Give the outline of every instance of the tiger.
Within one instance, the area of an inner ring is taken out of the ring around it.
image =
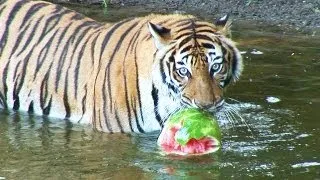
[[[231,22],[228,15],[221,17],[212,22],[203,21],[195,16],[187,14],[150,14],[143,17],[131,17],[115,23],[98,22],[81,14],[62,6],[43,1],[15,0],[8,0],[0,2],[0,102],[1,108],[11,110],[15,112],[24,112],[41,116],[58,118],[73,123],[87,124],[97,131],[109,133],[145,133],[162,129],[167,118],[172,114],[183,108],[198,108],[214,114],[222,108],[225,103],[224,92],[227,86],[239,79],[243,69],[242,57],[235,42],[231,40],[230,33]]]

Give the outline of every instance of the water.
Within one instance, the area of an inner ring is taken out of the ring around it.
[[[145,135],[106,134],[93,131],[88,127],[72,124],[63,120],[33,116],[0,110],[0,179],[175,179],[179,178],[194,179],[245,179],[251,177],[258,179],[265,178],[288,179],[320,179],[320,173],[320,62],[320,37],[315,37],[298,34],[287,35],[281,32],[270,29],[262,28],[258,25],[250,25],[251,28],[235,23],[233,37],[239,44],[239,49],[243,52],[245,71],[239,82],[228,89],[227,95],[235,100],[229,100],[239,111],[250,127],[251,133],[244,124],[226,125],[222,126],[223,136],[223,146],[221,151],[213,154],[195,157],[162,156],[159,152],[155,143],[159,132]],[[107,19],[116,17],[121,18],[135,14],[145,14],[145,10],[139,13],[139,8],[129,14],[124,11],[110,9],[109,16],[102,16],[102,10],[77,9],[91,16],[99,16]]]

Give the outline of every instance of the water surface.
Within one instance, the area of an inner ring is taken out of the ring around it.
[[[158,132],[142,135],[106,134],[92,131],[89,127],[72,124],[63,120],[33,116],[0,110],[0,179],[128,179],[174,179],[178,178],[195,179],[241,179],[251,177],[259,179],[264,178],[291,179],[315,179],[320,177],[320,59],[320,37],[297,34],[287,34],[258,26],[250,24],[251,30],[246,26],[235,23],[233,35],[233,39],[238,42],[239,48],[243,53],[245,68],[241,81],[227,89],[227,96],[235,100],[228,100],[241,114],[250,127],[251,131],[242,123],[233,125],[229,123],[222,126],[223,136],[223,145],[222,150],[214,154],[195,157],[162,156],[157,149],[156,142]],[[109,9],[108,14],[104,15],[101,9],[89,9],[85,7],[78,10],[101,21],[108,20],[116,20],[135,15],[148,13],[142,7],[131,11],[115,9]]]

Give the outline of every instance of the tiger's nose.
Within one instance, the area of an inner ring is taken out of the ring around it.
[[[217,98],[214,102],[212,101],[201,101],[203,102],[196,100],[194,101],[195,105],[200,108],[205,109],[209,109],[213,107],[218,108],[220,108],[224,103],[224,99],[221,97]]]

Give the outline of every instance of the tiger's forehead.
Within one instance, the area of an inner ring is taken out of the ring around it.
[[[222,57],[223,55],[222,48],[222,44],[219,38],[219,34],[216,34],[211,26],[201,25],[201,29],[188,29],[186,28],[178,34],[178,39],[176,39],[176,56],[175,58],[177,61],[189,66],[196,65],[203,65],[207,64],[211,65],[216,60],[218,60],[216,57]],[[223,60],[220,58],[219,61]]]
[[[191,18],[187,19],[184,19],[182,20],[174,26],[172,28],[174,36],[174,38],[179,38],[179,36],[181,36],[186,33],[194,33],[209,32],[216,33],[217,31],[217,30],[214,24],[203,21],[201,21],[195,18]]]
[[[177,42],[176,47],[178,50],[180,54],[182,54],[187,51],[195,56],[205,54],[208,49],[214,49],[214,44],[219,43],[220,43],[219,39],[219,35],[214,25],[206,22],[200,21],[195,20],[197,19],[189,19],[184,21],[184,24],[178,28],[173,29],[172,35],[172,39],[176,42]]]

